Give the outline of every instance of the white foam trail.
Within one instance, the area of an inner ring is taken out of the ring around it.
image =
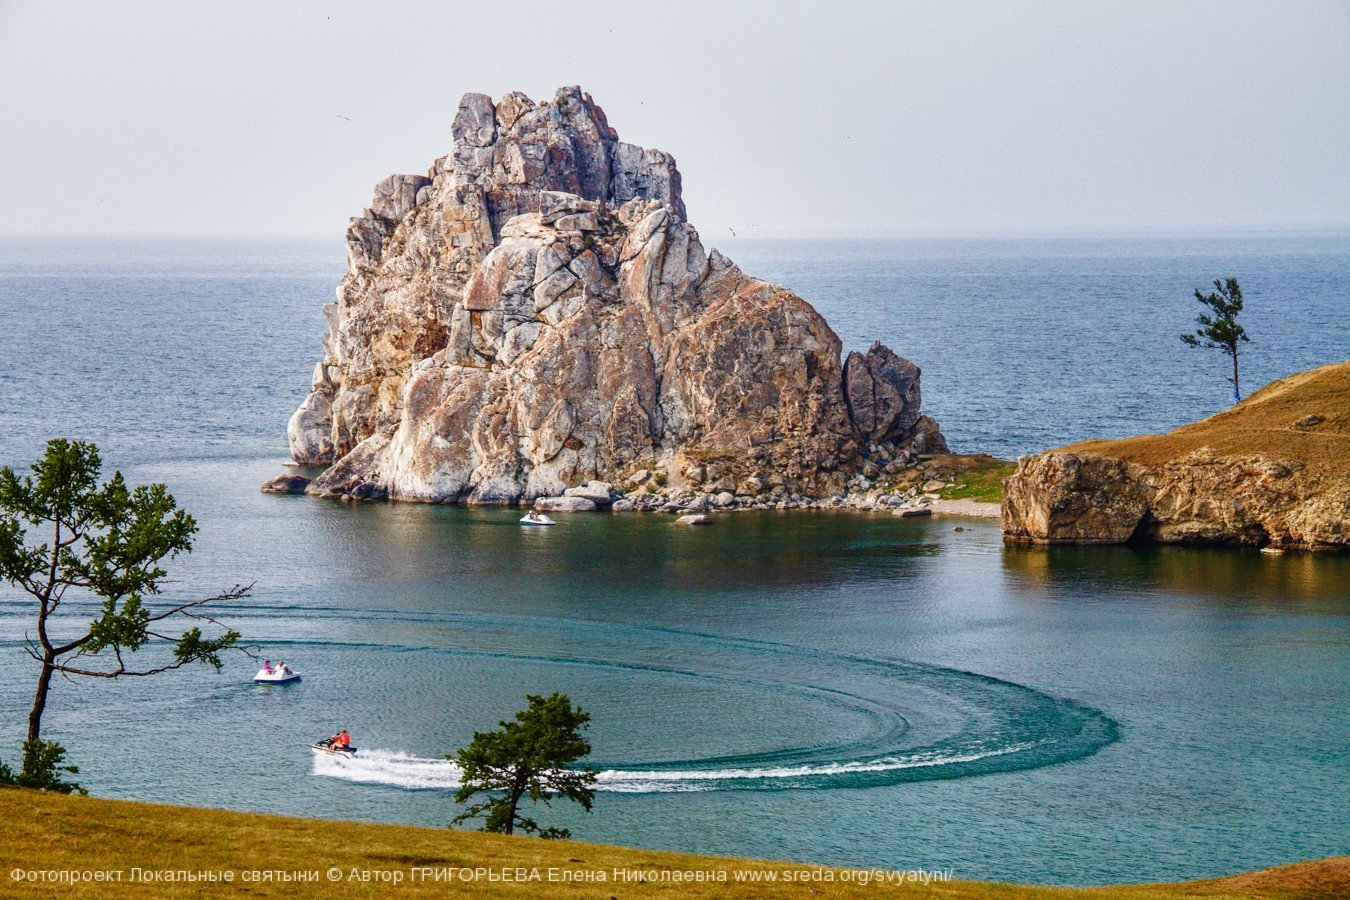
[[[321,752],[314,752],[313,771],[315,775],[337,778],[354,782],[385,784],[410,789],[454,789],[459,787],[462,770],[450,760],[439,760],[416,757],[405,753],[383,750],[358,750],[354,756],[343,757]]]
[[[1014,753],[1033,748],[1045,742],[1036,741],[1011,745],[993,750],[956,755],[920,754],[910,757],[884,757],[877,760],[775,767],[689,770],[604,770],[598,773],[596,788],[603,791],[634,793],[716,790],[719,782],[777,779],[794,779],[932,767],[967,762]],[[314,774],[363,783],[377,783],[409,789],[454,789],[459,787],[462,771],[454,762],[416,757],[405,753],[383,750],[361,750],[350,758],[321,753],[314,753]]]

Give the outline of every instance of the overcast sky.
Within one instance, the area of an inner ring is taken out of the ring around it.
[[[0,0],[0,232],[337,233],[369,200],[372,184],[391,172],[422,172],[450,147],[449,125],[461,93],[521,90],[539,100],[563,84],[580,84],[602,105],[623,139],[668,150],[680,162],[691,219],[703,229],[765,235],[848,235],[1277,228],[1350,226],[1350,2],[875,2],[473,2],[51,2]]]

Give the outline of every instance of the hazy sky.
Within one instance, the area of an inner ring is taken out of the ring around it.
[[[427,2],[0,2],[0,232],[339,233],[386,173],[423,171],[450,147],[449,125],[461,93],[523,90],[538,100],[573,82],[591,92],[623,139],[673,152],[684,175],[690,217],[706,232],[782,235],[1350,226],[1350,0],[1318,2],[812,2]]]

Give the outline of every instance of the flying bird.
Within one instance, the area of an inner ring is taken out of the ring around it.
[[[343,119],[347,121],[352,121],[349,117],[341,115],[338,115],[335,117]]]

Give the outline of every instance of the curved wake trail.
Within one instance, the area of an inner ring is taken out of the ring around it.
[[[908,661],[869,658],[780,644],[640,627],[592,626],[464,616],[442,637],[450,646],[397,646],[373,648],[417,657],[450,655],[489,667],[506,662],[587,669],[608,676],[662,686],[694,684],[707,691],[733,690],[761,698],[782,718],[766,729],[763,747],[680,741],[678,718],[647,716],[660,727],[677,729],[670,747],[724,749],[723,753],[697,757],[598,762],[597,790],[621,793],[856,788],[1029,769],[1088,757],[1118,739],[1118,725],[1099,710],[1019,684],[969,672]],[[317,753],[313,762],[314,775],[410,790],[452,790],[459,787],[461,772],[452,761],[372,748],[347,759]],[[847,723],[834,733],[816,723]],[[401,656],[398,665],[407,667],[409,656]]]
[[[596,790],[618,793],[654,793],[759,788],[827,786],[831,782],[855,776],[872,776],[975,763],[1035,749],[1039,744],[1035,742],[955,755],[931,753],[824,764],[750,768],[667,770],[605,769],[598,772]],[[455,790],[461,785],[462,769],[451,760],[436,760],[388,750],[361,750],[351,759],[315,753],[313,774],[360,783],[380,784],[410,790]],[[883,780],[919,780],[912,778],[887,778]]]

